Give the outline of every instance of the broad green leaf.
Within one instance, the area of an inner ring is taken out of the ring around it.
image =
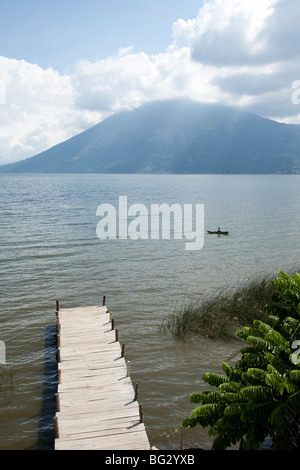
[[[228,378],[220,374],[210,372],[203,374],[203,380],[210,385],[214,386],[218,386],[223,383],[226,382],[228,382]]]
[[[225,372],[227,377],[229,377],[231,372],[232,372],[233,368],[224,362],[222,364],[222,368],[224,372]]]
[[[266,373],[267,372],[263,370],[258,368],[249,368],[247,371],[248,374],[254,378],[260,380],[265,380]]]
[[[247,399],[249,401],[257,401],[261,402],[270,400],[273,396],[273,392],[271,388],[264,386],[259,385],[257,386],[248,386],[244,388],[240,391],[240,395],[243,399]]]
[[[294,370],[290,371],[290,372],[289,376],[291,380],[296,381],[300,381],[300,369],[296,369],[298,370]]]
[[[280,375],[276,374],[267,374],[265,380],[266,384],[274,388],[278,393],[282,395],[284,393],[285,389],[285,381]]]

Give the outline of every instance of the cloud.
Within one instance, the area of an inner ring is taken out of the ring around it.
[[[133,109],[149,101],[179,97],[189,97],[202,101],[213,101],[219,99],[215,94],[218,88],[210,83],[213,75],[199,64],[190,60],[190,48],[182,48],[151,56],[141,52],[135,54],[131,48],[121,50],[114,56],[92,62],[84,61],[77,63],[71,75],[62,75],[50,68],[45,70],[36,65],[21,61],[0,57],[0,89],[2,98],[0,104],[0,163],[4,164],[32,156],[94,125],[114,113],[124,109]]]
[[[261,34],[268,18],[273,12],[272,8],[273,0],[253,0],[250,2],[242,2],[239,0],[215,0],[210,2],[206,2],[200,11],[197,18],[186,22],[178,19],[173,28],[174,42],[181,47],[184,39],[191,49],[191,55],[193,59],[204,64],[219,66],[227,66],[256,64],[260,64],[263,60],[265,45],[264,37]]]
[[[211,81],[223,96],[223,102],[234,105],[243,106],[250,110],[268,117],[288,122],[299,122],[299,108],[292,103],[291,98],[292,93],[291,88],[292,82],[300,76],[299,60],[300,56],[300,32],[299,28],[300,16],[300,3],[296,0],[252,0],[252,2],[242,2],[238,0],[216,0],[205,3],[197,18],[188,21],[178,20],[174,25],[173,30],[175,47],[189,46],[191,53],[191,59],[204,66],[217,67],[217,72]]]
[[[158,54],[150,55],[143,52],[135,52],[132,47],[122,48],[114,55],[101,60],[78,62],[71,73],[63,76],[51,68],[43,69],[39,66],[22,61],[0,57],[0,163],[19,160],[36,154],[92,126],[110,115],[123,109],[133,109],[149,101],[179,97],[187,97],[199,101],[220,102],[228,105],[239,106],[267,117],[287,122],[300,122],[300,105],[292,104],[292,83],[300,78],[300,31],[298,27],[300,20],[300,5],[298,0],[253,0],[249,2],[237,0],[206,0],[197,17],[188,20],[178,19],[172,27],[173,38],[168,49]]]
[[[266,45],[265,56],[265,62],[268,58],[274,62],[282,61],[286,63],[300,58],[300,50],[299,45],[300,33],[299,29],[300,15],[300,6],[298,0],[274,0],[274,7],[271,15],[267,18],[262,33],[264,36]]]
[[[71,76],[62,76],[51,68],[44,70],[37,65],[30,64],[25,61],[0,57],[0,144],[0,159],[1,163],[16,161],[35,154],[55,144],[72,136],[86,127],[94,123],[95,116],[90,111],[79,110],[74,107],[75,92]]]
[[[101,109],[107,112],[116,112],[122,109],[132,109],[148,101],[178,97],[192,97],[199,100],[213,99],[215,86],[209,84],[210,75],[207,70],[204,74],[202,66],[190,60],[190,52],[188,48],[183,48],[155,55],[148,55],[142,52],[117,55],[104,60],[92,62],[84,61],[77,64],[74,75],[74,85],[77,91],[76,106],[92,110]]]

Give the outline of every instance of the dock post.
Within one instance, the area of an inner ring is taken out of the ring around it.
[[[140,421],[142,423],[144,422],[144,418],[143,409],[142,405],[139,405]]]
[[[183,428],[184,427],[180,426],[180,450],[183,450],[184,446],[183,448]]]
[[[56,354],[57,358],[57,362],[60,363],[61,361],[60,347],[59,349],[58,347]]]
[[[60,410],[60,404],[59,393],[56,393],[55,396],[56,407],[56,411],[59,412]]]
[[[58,300],[56,300],[56,324],[59,325],[59,316],[60,304]]]
[[[54,432],[56,440],[58,437],[59,439],[59,432],[58,419],[56,415],[53,419]]]
[[[107,305],[106,304],[106,296],[103,296],[103,306]]]
[[[134,401],[137,401],[138,395],[138,384],[135,385],[135,390]]]

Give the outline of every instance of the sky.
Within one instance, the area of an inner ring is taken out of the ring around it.
[[[300,0],[150,0],[59,0],[0,0],[0,164],[18,161],[35,155],[81,132],[120,111],[133,109],[151,101],[164,99],[187,98],[201,102],[216,102],[250,111],[267,118],[290,124],[300,124]]]

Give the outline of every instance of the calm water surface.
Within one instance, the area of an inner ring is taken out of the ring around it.
[[[0,449],[53,449],[52,418],[54,414],[54,396],[56,383],[55,336],[55,300],[59,298],[62,307],[95,305],[101,303],[103,294],[118,326],[120,343],[126,343],[126,359],[131,361],[132,382],[139,384],[139,402],[143,404],[146,427],[151,444],[161,449],[177,449],[179,445],[179,426],[193,406],[189,404],[189,394],[206,388],[201,376],[207,371],[220,371],[220,366],[240,345],[200,339],[184,343],[162,333],[160,328],[163,318],[192,296],[216,292],[225,287],[233,287],[262,273],[275,273],[300,263],[300,175],[241,176],[97,175],[0,175],[0,267],[0,293],[1,297],[0,340],[5,342],[7,366],[15,372],[15,392],[0,404]],[[153,203],[205,204],[205,231],[220,227],[231,232],[228,237],[206,236],[204,246],[200,251],[185,251],[184,240],[98,240],[96,233],[97,222],[96,209],[102,202],[117,205],[120,194],[128,197],[128,204],[142,203],[148,207]],[[184,430],[184,445],[210,448],[211,442],[204,429]]]

